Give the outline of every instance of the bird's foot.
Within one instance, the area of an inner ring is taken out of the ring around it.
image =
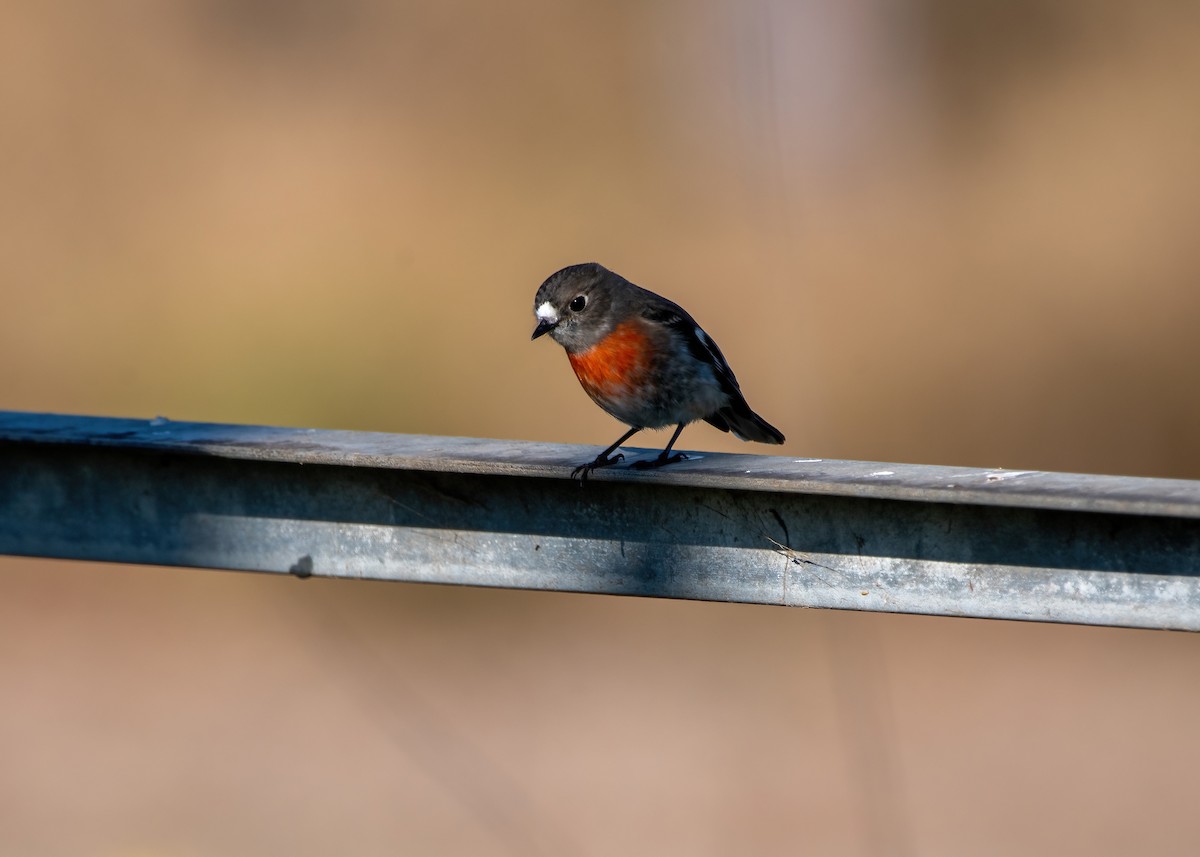
[[[683,453],[677,453],[669,456],[664,453],[652,460],[648,461],[643,460],[634,462],[630,468],[641,470],[652,469],[685,460],[689,457]]]
[[[571,474],[571,478],[580,480],[581,485],[586,482],[589,476],[594,470],[615,464],[624,459],[622,452],[612,456],[606,456],[602,453],[595,458],[592,462],[576,467]]]

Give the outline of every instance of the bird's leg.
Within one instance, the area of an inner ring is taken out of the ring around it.
[[[670,454],[672,448],[687,423],[680,423],[677,427],[666,447],[657,458],[651,461],[638,461],[633,463],[631,467],[638,470],[655,468],[687,459],[687,455],[680,453]]]
[[[581,483],[586,481],[591,472],[596,469],[612,465],[624,459],[623,454],[619,453],[614,456],[609,456],[634,434],[643,429],[639,426],[634,426],[609,447],[597,456],[593,461],[575,468],[570,475],[572,479],[579,478]]]

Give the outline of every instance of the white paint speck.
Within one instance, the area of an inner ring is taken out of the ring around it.
[[[537,309],[535,314],[540,321],[551,323],[556,323],[559,319],[557,312],[549,301],[542,303]]]
[[[880,470],[868,474],[868,476],[873,477],[880,477],[891,476],[895,475],[895,471],[885,470]]]

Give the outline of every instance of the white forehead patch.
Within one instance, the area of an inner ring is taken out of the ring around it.
[[[536,315],[539,320],[544,322],[555,323],[558,321],[558,315],[556,311],[549,301],[542,303],[536,310]]]

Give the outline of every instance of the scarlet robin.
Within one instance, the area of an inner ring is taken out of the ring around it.
[[[595,403],[612,416],[632,427],[592,461],[574,469],[571,476],[586,479],[593,470],[614,464],[625,456],[611,454],[639,430],[677,426],[667,446],[653,461],[637,461],[632,466],[639,469],[658,467],[687,458],[683,453],[670,453],[684,426],[701,419],[743,440],[782,445],[785,436],[750,409],[735,377],[717,345],[680,305],[634,284],[594,262],[564,268],[547,278],[535,295],[534,309],[538,322],[531,339],[548,334],[563,347],[581,385]]]

